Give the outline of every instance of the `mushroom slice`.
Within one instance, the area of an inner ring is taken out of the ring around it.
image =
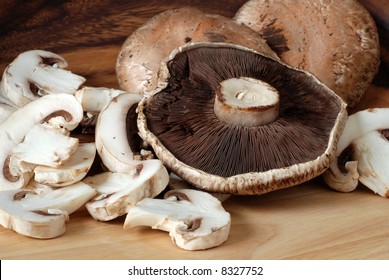
[[[97,190],[98,195],[86,204],[86,208],[94,219],[101,221],[108,221],[114,219],[127,213],[131,207],[144,198],[155,197],[165,189],[168,183],[169,177],[166,169],[159,160],[148,160],[140,162],[135,168],[137,173],[133,174],[115,173],[107,172],[88,177],[82,181],[93,187]]]
[[[385,164],[389,158],[389,144],[387,139],[378,131],[373,131],[356,140],[352,145],[353,147],[353,160],[358,162],[357,168],[359,175],[359,181],[364,185],[376,193],[383,197],[389,197],[389,174]]]
[[[13,176],[19,176],[25,172],[32,172],[36,166],[41,165],[55,167],[61,166],[66,161],[74,154],[78,146],[78,139],[76,138],[66,136],[61,133],[41,124],[37,124],[27,133],[23,141],[15,146],[12,150],[12,155],[10,158],[10,171]]]
[[[54,95],[47,95],[33,101],[11,114],[4,122],[0,124],[0,141],[1,145],[0,154],[0,190],[15,189],[24,187],[27,184],[30,177],[26,178],[11,175],[9,163],[14,148],[25,140],[25,137],[29,132],[35,126],[44,122],[50,122],[51,119],[54,118],[63,131],[71,131],[79,124],[82,119],[83,113],[82,107],[74,96],[66,94],[58,94]]]
[[[125,93],[125,91],[110,88],[102,87],[83,87],[74,94],[81,104],[85,112],[83,121],[80,124],[82,128],[82,133],[90,133],[94,134],[98,115],[103,108],[115,97],[121,94]]]
[[[188,250],[201,250],[219,246],[228,239],[231,222],[230,214],[224,210],[219,200],[205,192],[187,189],[170,191],[165,194],[165,199],[153,199],[147,198],[142,200],[129,210],[124,225],[124,229],[129,229],[138,226],[149,226],[153,228],[169,232],[173,242],[181,248]]]
[[[138,94],[125,93],[118,96],[114,97],[100,113],[98,117],[96,126],[95,139],[97,151],[103,163],[111,172],[128,173],[136,172],[135,166],[139,164],[141,159],[140,152],[136,152],[141,140],[137,134],[136,119],[136,107],[141,98]]]
[[[96,194],[95,190],[84,183],[79,182],[74,185],[50,191],[45,191],[38,194],[30,189],[25,189],[0,191],[0,223],[3,227],[14,230],[17,233],[31,237],[44,239],[57,237],[65,233],[65,223],[68,219],[68,216],[82,206]]]
[[[347,192],[353,191],[358,185],[359,181],[364,181],[368,187],[381,195],[386,196],[382,187],[374,186],[367,178],[368,169],[373,173],[378,180],[385,181],[381,175],[380,168],[373,172],[373,167],[376,168],[374,158],[378,158],[378,154],[383,148],[381,157],[384,157],[385,142],[383,137],[378,137],[378,131],[385,130],[388,128],[389,108],[376,108],[360,111],[349,116],[343,132],[338,142],[336,154],[336,159],[331,163],[330,167],[323,175],[324,180],[329,186],[338,191]],[[360,171],[364,174],[362,179]],[[373,140],[377,143],[373,145]],[[377,152],[372,151],[376,148]]]
[[[5,70],[0,85],[0,101],[18,107],[22,107],[31,101],[48,94],[55,93],[61,93],[74,94],[79,87],[85,82],[85,78],[63,69],[68,65],[64,58],[54,53],[41,50],[32,50],[20,54]]]
[[[16,110],[15,107],[5,104],[0,103],[0,124],[6,119]]]
[[[65,161],[62,166],[54,167],[40,165],[34,168],[34,180],[39,183],[55,187],[61,187],[73,184],[82,180],[86,176],[90,169],[94,161],[96,152],[95,143],[80,143],[76,151],[69,160]]]
[[[370,85],[378,69],[380,59],[378,33],[374,20],[363,6],[355,0],[335,1],[328,1],[316,0],[304,1],[292,0],[288,1],[280,0],[249,0],[239,9],[234,18],[237,22],[248,26],[257,32],[277,54],[283,61],[292,66],[300,68],[310,72],[340,96],[351,107],[357,103]]]
[[[257,33],[246,26],[237,23],[233,20],[220,15],[207,14],[197,9],[189,7],[184,7],[177,9],[169,10],[156,15],[130,35],[124,43],[119,53],[116,65],[116,71],[120,87],[129,92],[134,92],[148,96],[154,91],[157,85],[157,75],[161,62],[175,49],[187,43],[202,42],[218,42],[231,43],[248,47],[262,52],[276,59],[277,56]]]
[[[209,191],[236,194],[260,194],[302,183],[322,174],[335,156],[337,142],[347,118],[346,105],[341,98],[310,74],[294,68],[247,48],[235,45],[215,43],[199,43],[182,46],[170,55],[161,66],[159,80],[159,90],[149,97],[144,97],[138,106],[138,126],[140,135],[153,149],[158,158],[174,173],[196,187]],[[216,113],[216,109],[223,111]]]
[[[85,112],[88,112],[93,114],[97,114],[101,112],[113,98],[127,92],[120,90],[103,87],[83,87],[75,92],[75,96],[81,104]]]

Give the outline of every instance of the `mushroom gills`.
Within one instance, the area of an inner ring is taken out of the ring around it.
[[[372,108],[357,112],[349,116],[346,124],[337,145],[336,159],[331,162],[330,167],[323,175],[324,181],[333,189],[344,192],[349,192],[355,190],[359,182],[363,182],[371,189],[382,196],[387,196],[384,185],[385,180],[380,166],[376,165],[376,158],[381,158],[380,162],[385,162],[386,154],[386,138],[379,133],[385,132],[388,127],[389,108]],[[364,172],[363,179],[359,172]],[[382,154],[377,153],[382,150]]]
[[[330,90],[306,73],[292,69],[276,61],[254,52],[227,46],[217,45],[190,48],[183,50],[167,62],[170,76],[166,87],[148,99],[144,110],[147,121],[147,127],[176,158],[187,165],[211,174],[225,177],[252,172],[261,172],[315,160],[326,151],[332,129],[337,121],[338,114],[342,110],[340,102]],[[240,79],[242,77],[261,81],[276,89],[279,99],[278,117],[268,124],[252,126],[231,124],[219,120],[214,111],[215,95],[221,84],[232,79]]]

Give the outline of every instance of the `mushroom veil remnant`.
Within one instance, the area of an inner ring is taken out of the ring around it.
[[[270,58],[250,49],[235,45],[218,43],[191,43],[176,49],[161,67],[157,90],[153,96],[143,98],[138,107],[138,124],[140,136],[152,147],[157,156],[173,172],[195,186],[209,191],[242,194],[259,194],[301,183],[321,174],[329,165],[335,154],[336,144],[346,120],[346,104],[332,91],[310,74],[290,67],[277,60]]]
[[[234,18],[239,23],[245,24],[257,32],[277,54],[284,62],[295,67],[309,71],[336,93],[351,107],[358,102],[369,86],[378,70],[379,62],[379,44],[377,28],[373,19],[368,12],[359,2],[354,0],[334,1],[310,0],[311,1],[283,0],[249,0],[239,9]]]

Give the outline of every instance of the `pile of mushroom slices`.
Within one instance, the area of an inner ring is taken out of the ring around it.
[[[90,168],[94,159],[96,150],[93,143],[80,144],[78,139],[70,136],[70,132],[78,126],[83,117],[83,110],[76,98],[70,94],[75,91],[86,80],[63,69],[67,63],[61,56],[45,51],[30,51],[21,54],[5,69],[0,86],[1,113],[0,126],[0,160],[1,164],[0,181],[0,224],[21,234],[38,238],[50,238],[59,236],[65,232],[65,223],[69,215],[82,206],[97,193],[94,189],[80,181]]]
[[[5,69],[0,86],[0,134],[1,146],[0,153],[2,165],[0,192],[0,225],[27,236],[44,239],[57,237],[65,233],[65,223],[71,214],[84,205],[92,217],[99,221],[108,221],[127,214],[125,229],[140,225],[148,225],[170,232],[172,239],[179,247],[189,250],[205,249],[219,245],[227,239],[230,227],[230,216],[223,208],[220,201],[209,194],[192,189],[174,188],[174,191],[166,192],[164,199],[152,200],[151,209],[149,200],[161,194],[167,186],[170,178],[167,170],[159,159],[155,159],[150,151],[142,148],[142,140],[137,136],[136,115],[137,104],[141,99],[140,95],[109,88],[96,88],[83,86],[85,79],[64,69],[67,65],[66,61],[59,55],[47,51],[33,50],[21,54]],[[95,133],[95,142],[80,143],[79,139],[71,136],[74,128],[92,126]],[[98,174],[91,176],[89,172],[97,158],[105,170]]]

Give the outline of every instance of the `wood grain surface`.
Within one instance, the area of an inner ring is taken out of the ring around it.
[[[294,187],[259,196],[234,196],[223,204],[226,210],[231,213],[232,225],[229,239],[221,246],[210,250],[190,252],[177,248],[171,241],[167,233],[146,228],[137,228],[126,231],[122,228],[124,217],[108,222],[99,222],[92,219],[84,208],[70,216],[65,235],[51,240],[38,240],[19,235],[10,230],[0,227],[0,259],[389,259],[389,200],[374,194],[361,184],[356,191],[349,193],[339,193],[328,188],[319,177],[310,182]],[[155,14],[168,9],[189,5],[197,7],[207,12],[232,17],[245,0],[211,1],[107,1],[99,0],[91,1],[81,0],[59,1],[39,0],[29,1],[3,0],[0,9],[0,72],[21,52],[33,49],[42,49],[55,52],[65,57],[69,63],[68,69],[87,78],[87,85],[93,86],[118,87],[115,75],[115,63],[120,46],[128,35]],[[372,107],[385,107],[389,105],[388,67],[385,60],[374,83],[354,111]],[[386,7],[384,1],[363,1],[367,8],[375,7],[372,3]],[[381,44],[387,47],[388,41],[383,37]],[[386,30],[381,21],[377,20],[381,30]],[[376,18],[380,16],[373,12]]]

